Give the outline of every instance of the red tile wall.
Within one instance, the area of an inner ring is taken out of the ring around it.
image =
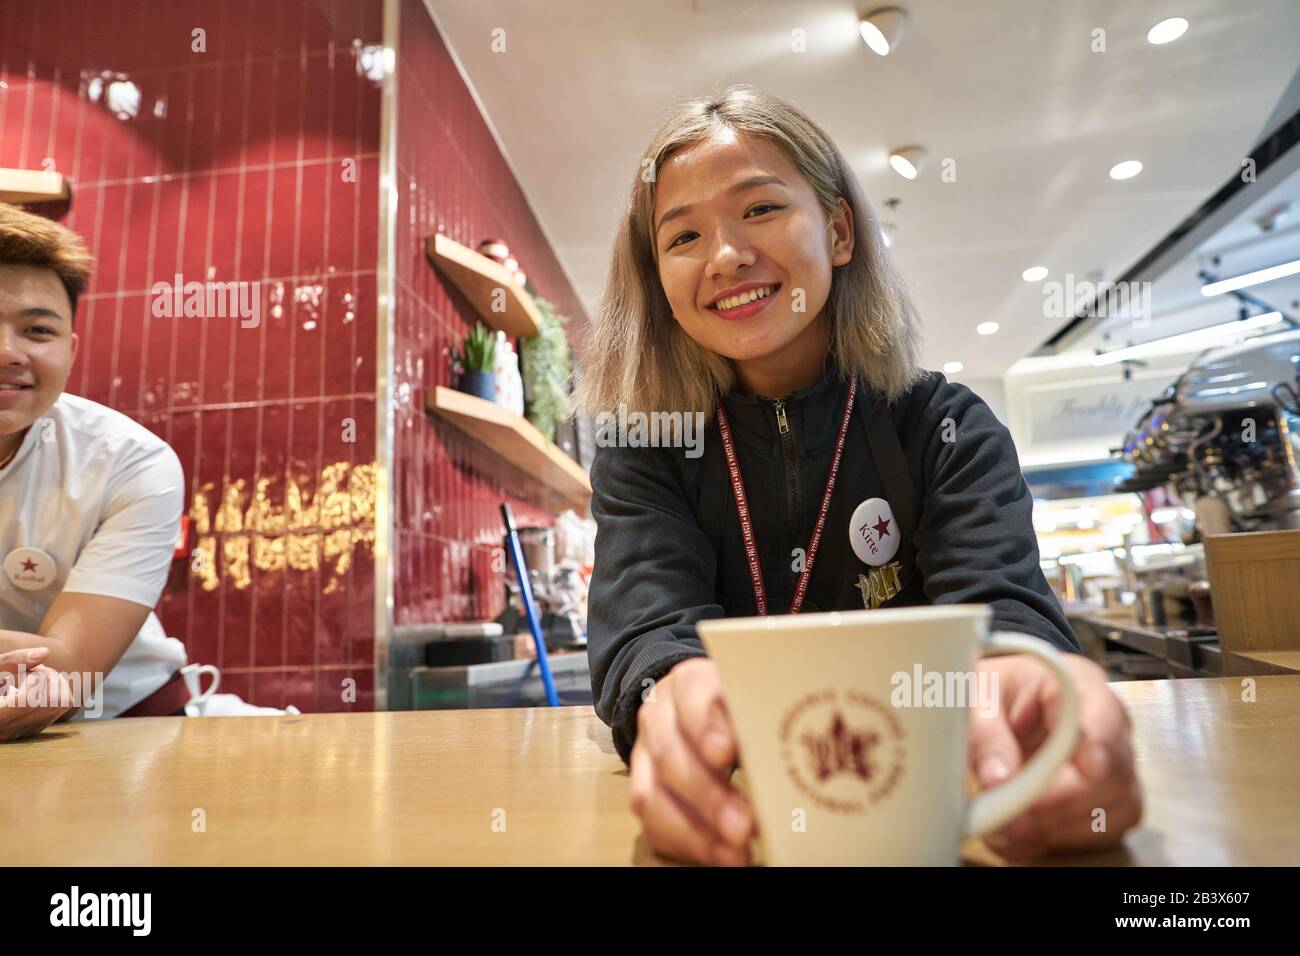
[[[80,352],[68,390],[125,412],[168,441],[182,458],[191,497],[191,544],[212,561],[176,562],[158,611],[168,633],[185,641],[191,659],[220,666],[223,688],[261,705],[317,710],[370,709],[373,705],[375,387],[379,86],[358,72],[358,51],[382,40],[382,0],[61,0],[0,4],[0,166],[37,169],[50,163],[72,180],[72,204],[36,207],[83,234],[100,262],[78,312]],[[179,273],[190,281],[260,281],[264,314],[260,328],[245,329],[235,319],[154,318],[150,287]],[[139,89],[136,115],[116,116],[108,107],[109,84],[115,93]],[[343,699],[346,679],[356,682],[355,702]],[[355,181],[344,178],[345,162],[356,167]],[[197,28],[207,48],[195,51]]]
[[[519,525],[550,525],[564,505],[551,491],[424,411],[424,391],[437,385],[453,385],[448,352],[474,324],[474,313],[430,265],[424,251],[426,237],[439,231],[472,248],[485,238],[504,239],[528,276],[529,286],[571,316],[570,339],[586,324],[585,313],[421,0],[402,0],[398,60],[396,295],[394,419],[394,611],[396,624],[492,619],[504,609],[504,571],[494,570],[493,551],[503,543],[499,503],[509,500]]]

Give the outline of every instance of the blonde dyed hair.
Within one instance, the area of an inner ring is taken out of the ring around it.
[[[731,86],[719,95],[685,102],[652,138],[633,181],[627,211],[619,227],[602,301],[590,327],[584,353],[584,373],[573,400],[574,407],[594,416],[625,403],[630,410],[713,412],[717,399],[735,387],[735,373],[728,359],[697,344],[675,321],[660,281],[653,221],[658,173],[670,156],[725,129],[766,140],[779,149],[808,182],[828,220],[840,213],[836,198],[843,197],[852,212],[855,243],[850,262],[833,268],[831,286],[824,312],[831,329],[831,349],[839,372],[846,378],[858,373],[886,401],[895,399],[924,374],[919,365],[920,327],[914,303],[887,258],[878,222],[849,166],[826,133],[798,109],[752,86]]]

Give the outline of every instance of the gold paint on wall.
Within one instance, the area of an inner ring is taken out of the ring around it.
[[[257,479],[252,495],[246,500],[247,480],[240,478],[222,487],[215,516],[210,510],[209,498],[216,489],[212,483],[205,484],[191,499],[190,518],[198,538],[190,564],[191,573],[205,591],[215,590],[223,581],[241,591],[251,586],[253,568],[265,572],[322,570],[322,590],[328,594],[340,590],[351,565],[354,548],[375,546],[375,465],[338,462],[325,466],[316,481],[304,474],[288,479],[283,507],[274,504],[270,492],[276,479],[267,476]],[[222,560],[217,560],[218,538]]]

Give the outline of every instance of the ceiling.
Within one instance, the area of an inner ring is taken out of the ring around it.
[[[1202,270],[1219,279],[1243,275],[1300,258],[1300,168],[1270,188],[1264,189],[1230,220],[1198,244],[1192,252],[1167,268],[1151,285],[1152,316],[1149,326],[1137,328],[1123,317],[1102,320],[1070,350],[1104,351],[1237,320],[1243,303],[1229,293],[1208,297],[1201,294]],[[1300,273],[1242,289],[1261,304],[1249,306],[1252,315],[1263,311],[1265,305],[1300,320]],[[1289,157],[1299,166],[1300,157]]]
[[[916,295],[926,327],[926,366],[962,361],[961,379],[1000,377],[1014,361],[1032,353],[1064,323],[1044,316],[1042,290],[1020,278],[1025,267],[1045,265],[1052,279],[1119,276],[1238,170],[1300,65],[1300,5],[1293,0],[1172,0],[1057,3],[1044,0],[901,0],[911,19],[905,41],[885,59],[870,53],[856,32],[858,5],[838,0],[787,2],[744,0],[559,0],[544,4],[513,0],[425,0],[455,54],[544,229],[588,310],[594,313],[603,286],[614,230],[645,143],[678,101],[736,82],[750,82],[803,108],[838,143],[874,205],[899,198],[897,209],[880,217],[896,225],[893,258]],[[916,181],[903,180],[887,164],[889,149],[910,144],[926,146],[931,158]],[[1148,27],[1170,15],[1186,17],[1192,26],[1182,38],[1162,47],[1145,42]],[[1115,162],[1138,158],[1146,168],[1134,179],[1116,183],[1106,175]],[[507,52],[494,54],[489,43],[495,27],[506,29]],[[990,319],[1002,326],[995,335],[979,336],[974,326]],[[805,31],[806,53],[791,52],[793,30]],[[943,159],[955,160],[956,182],[941,181]],[[1105,29],[1105,52],[1092,52],[1095,29]],[[1225,256],[1223,275],[1237,271]]]

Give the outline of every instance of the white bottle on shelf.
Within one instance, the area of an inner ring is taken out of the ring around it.
[[[495,403],[511,408],[510,389],[510,381],[508,371],[508,359],[507,355],[508,339],[503,331],[498,330],[496,334],[496,341],[493,367]]]
[[[512,342],[507,342],[508,353],[507,374],[510,384],[510,408],[521,417],[524,413],[523,388],[519,359]]]
[[[494,360],[495,401],[521,417],[524,410],[522,380],[517,353],[504,331],[498,331],[496,349]]]

